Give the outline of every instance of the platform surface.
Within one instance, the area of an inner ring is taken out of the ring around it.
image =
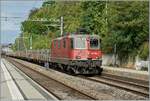
[[[7,84],[6,78],[4,77],[4,73],[5,72],[1,71],[1,79],[0,83],[1,89],[1,99],[11,99],[11,95]]]
[[[39,87],[38,88],[38,84],[34,84],[36,83],[32,80],[31,82],[27,76],[23,76],[26,74],[22,75],[20,70],[16,68],[16,67],[6,60],[5,59],[1,59],[1,85],[0,83],[1,87],[1,94],[0,99],[3,100],[45,100],[49,99],[50,100],[54,100],[53,96],[49,95],[43,88]]]

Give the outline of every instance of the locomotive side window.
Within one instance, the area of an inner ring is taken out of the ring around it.
[[[67,40],[63,39],[63,47],[66,48],[66,41]]]
[[[58,42],[58,48],[62,47],[61,46],[61,41],[60,40],[56,41]]]
[[[95,38],[91,38],[90,41],[90,48],[97,49],[99,49],[99,40]]]
[[[74,44],[73,39],[72,37],[70,40],[70,46],[72,50],[74,48]]]
[[[56,40],[54,40],[54,48],[56,48]]]

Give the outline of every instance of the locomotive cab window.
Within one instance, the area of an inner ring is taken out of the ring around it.
[[[91,38],[90,41],[90,48],[95,49],[99,49],[100,47],[99,40],[96,38]]]
[[[75,48],[78,49],[86,49],[87,48],[86,39],[85,37],[79,37],[75,38]]]

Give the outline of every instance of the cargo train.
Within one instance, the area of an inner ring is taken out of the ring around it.
[[[94,35],[84,34],[81,32],[78,32],[74,33],[68,33],[65,35],[58,38],[52,40],[50,50],[33,50],[21,51],[17,51],[12,53],[8,53],[7,55],[13,57],[22,59],[30,61],[38,62],[43,63],[47,63],[49,68],[54,68],[59,69],[71,74],[101,74],[102,70],[103,70],[101,67],[102,63],[102,59],[101,42],[100,38],[98,35]]]

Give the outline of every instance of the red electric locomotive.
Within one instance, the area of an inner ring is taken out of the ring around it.
[[[59,66],[59,68],[72,74],[100,74],[102,71],[101,65],[102,63],[102,53],[100,49],[101,41],[99,36],[97,35],[82,34],[82,32],[81,31],[73,34],[68,34],[64,36],[57,38],[53,40],[52,39],[51,50],[51,65],[58,68]]]

